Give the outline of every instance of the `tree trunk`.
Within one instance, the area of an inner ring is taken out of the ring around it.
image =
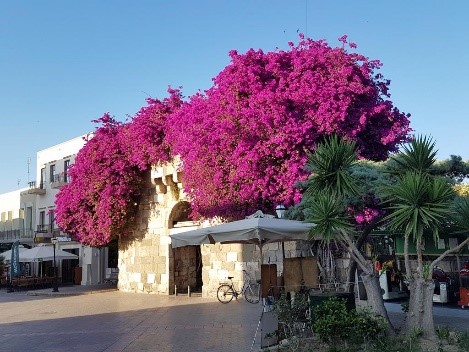
[[[409,309],[406,320],[404,332],[407,334],[414,332],[418,329],[423,333],[423,338],[434,340],[436,339],[433,316],[433,302],[434,282],[430,279],[425,280],[421,278],[412,279],[409,283],[410,296],[409,303]]]
[[[347,292],[354,292],[355,286],[355,274],[358,266],[357,263],[351,255],[347,276]],[[358,239],[356,243],[356,247],[361,253],[361,249],[367,237],[376,226],[377,221],[375,220],[365,228]]]
[[[356,261],[358,266],[363,270],[361,276],[367,295],[367,300],[372,312],[384,318],[387,325],[386,328],[386,333],[389,335],[394,335],[395,333],[394,329],[390,321],[385,307],[378,276],[376,274],[373,263],[366,259],[347,234],[343,233],[339,241],[338,241],[344,249],[348,251],[352,259]]]
[[[417,330],[423,334],[423,338],[432,340],[436,340],[436,336],[433,317],[433,301],[434,283],[432,279],[433,262],[429,267],[427,273],[425,273],[423,262],[423,244],[421,239],[416,240],[417,262],[417,267],[415,272],[410,276],[408,272],[410,297],[409,302],[409,309],[404,330],[407,335]],[[409,263],[408,249],[405,249],[405,258],[407,263]],[[406,264],[406,270],[410,270],[410,266]]]
[[[357,265],[356,261],[352,258],[350,258],[350,263],[348,268],[347,277],[347,284],[348,282],[347,288],[347,292],[352,293],[350,292],[354,292],[355,288],[355,274],[357,269]]]
[[[387,324],[386,329],[386,334],[390,336],[395,335],[395,332],[392,324],[390,320],[386,309],[384,303],[382,296],[382,290],[380,286],[379,279],[376,275],[371,274],[364,272],[361,275],[361,276],[367,295],[367,305],[371,308],[372,312],[384,318]]]

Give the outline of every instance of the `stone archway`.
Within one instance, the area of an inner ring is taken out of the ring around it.
[[[187,226],[188,225],[184,223],[190,223],[189,227],[194,225],[190,216],[191,210],[191,206],[189,202],[185,201],[181,201],[176,203],[172,209],[168,218],[168,226],[167,224],[168,229]]]
[[[173,265],[169,266],[173,268],[172,272],[174,285],[178,293],[186,293],[189,287],[191,292],[202,292],[202,259],[200,246],[186,246],[173,249]],[[174,206],[168,218],[168,228],[171,234],[193,229],[197,224],[193,222],[190,216],[191,210],[190,203],[186,201],[181,201]]]

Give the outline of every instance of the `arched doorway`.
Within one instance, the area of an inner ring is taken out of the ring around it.
[[[174,284],[179,294],[180,293],[186,293],[189,287],[191,292],[202,292],[202,259],[200,246],[186,246],[173,249],[173,263],[172,267]],[[176,204],[172,210],[168,220],[168,228],[170,229],[170,233],[175,233],[182,232],[194,229],[198,225],[190,218],[191,208],[190,203],[184,201]]]

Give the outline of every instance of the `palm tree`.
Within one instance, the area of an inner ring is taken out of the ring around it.
[[[346,201],[347,197],[358,194],[360,189],[355,178],[351,175],[351,168],[357,163],[358,159],[355,150],[355,143],[342,140],[336,136],[332,136],[317,146],[316,150],[308,156],[307,169],[312,172],[304,198],[306,206],[304,210],[305,220],[316,224],[309,235],[313,238],[321,235],[327,241],[334,241],[342,247],[358,265],[362,270],[362,278],[367,294],[369,304],[373,312],[383,317],[388,323],[387,331],[390,335],[394,333],[385,308],[379,282],[379,277],[372,262],[367,259],[357,247],[354,239],[357,235],[353,220],[346,212]]]
[[[404,256],[406,272],[410,294],[409,308],[405,330],[409,333],[416,328],[423,330],[424,337],[434,339],[435,333],[432,311],[434,284],[432,277],[432,267],[452,251],[446,252],[431,263],[425,263],[423,259],[425,235],[430,234],[434,240],[438,239],[440,230],[456,212],[451,207],[455,197],[455,193],[450,183],[444,178],[430,174],[430,170],[435,161],[435,144],[431,139],[424,137],[417,137],[400,153],[393,158],[395,162],[389,171],[398,175],[398,180],[395,184],[387,186],[383,189],[390,213],[385,219],[389,228],[396,233],[400,233],[404,238]],[[417,257],[416,266],[411,266],[409,251],[409,240],[415,244]],[[469,217],[469,210],[465,213],[459,213],[462,217],[466,216],[466,228]],[[461,209],[469,208],[469,203],[460,205]]]

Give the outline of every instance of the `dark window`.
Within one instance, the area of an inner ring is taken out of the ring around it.
[[[55,213],[54,210],[50,210],[49,213],[49,221],[50,229],[53,230],[54,228],[55,217]]]
[[[51,164],[53,165],[50,165],[50,182],[54,182],[55,174],[55,164]]]
[[[45,223],[45,211],[40,211],[40,217],[39,221],[40,225],[44,225]]]
[[[64,176],[63,180],[64,182],[68,182],[68,169],[70,165],[70,160],[65,160],[64,163],[64,169],[63,178]]]
[[[44,189],[44,184],[46,180],[46,170],[45,168],[41,168],[41,177],[40,181],[39,188]]]

